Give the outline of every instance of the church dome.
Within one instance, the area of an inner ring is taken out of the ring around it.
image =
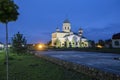
[[[65,22],[63,23],[69,23],[71,22],[67,19],[63,21]]]

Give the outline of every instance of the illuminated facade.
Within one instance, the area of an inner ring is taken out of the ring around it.
[[[114,34],[112,37],[112,47],[115,48],[120,48],[120,33],[116,33],[118,34]]]
[[[62,31],[60,31],[58,27],[56,30],[56,32],[52,33],[52,46],[55,47],[64,47],[68,48],[72,47],[70,48],[75,47],[79,47],[77,48],[82,47],[88,47],[88,40],[84,37],[83,36],[83,30],[81,29],[79,29],[78,33],[75,33],[71,31],[71,25],[68,19],[66,19],[63,23]]]

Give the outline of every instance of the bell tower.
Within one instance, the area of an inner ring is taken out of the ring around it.
[[[66,19],[63,23],[63,31],[66,32],[70,32],[71,30],[71,25],[68,19]]]
[[[78,32],[78,35],[81,36],[83,35],[83,29],[81,27]]]

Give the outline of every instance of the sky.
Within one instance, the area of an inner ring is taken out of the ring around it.
[[[120,0],[14,0],[17,5],[19,6],[19,10],[18,10],[20,14],[17,21],[15,22],[11,22],[8,24],[9,28],[9,42],[11,42],[11,39],[15,33],[16,34],[19,31],[21,33],[26,37],[28,43],[42,43],[40,42],[46,43],[51,40],[51,34],[56,31],[56,27],[59,27],[61,31],[63,22],[67,17],[71,23],[71,25],[72,31],[77,33],[79,28],[82,28],[84,31],[83,35],[89,40],[94,40],[96,41],[100,39],[106,40],[104,39],[109,39],[111,38],[113,34],[118,33],[120,32]],[[5,25],[1,23],[0,24],[0,34],[1,32],[0,38],[0,42],[5,42]]]

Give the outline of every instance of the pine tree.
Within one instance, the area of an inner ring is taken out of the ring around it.
[[[25,36],[24,38],[22,33],[21,35],[19,31],[17,34],[16,33],[12,39],[12,47],[13,51],[17,53],[18,54],[22,54],[27,52],[27,39],[26,41]]]

